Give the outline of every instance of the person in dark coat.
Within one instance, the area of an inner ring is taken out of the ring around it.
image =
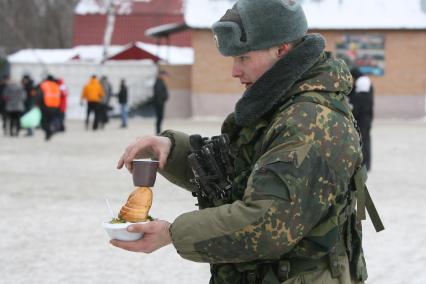
[[[158,135],[161,131],[161,127],[164,115],[164,107],[169,95],[167,87],[164,81],[165,76],[167,76],[167,72],[162,70],[163,71],[159,71],[154,85],[153,96],[153,100],[156,117],[156,132]]]
[[[0,79],[0,113],[2,120],[2,127],[4,135],[7,135],[7,116],[5,108],[5,100],[3,94],[3,90],[5,89],[6,85],[7,78],[6,76],[2,76]]]
[[[118,95],[118,99],[120,106],[121,127],[121,128],[125,128],[127,127],[128,115],[128,109],[127,105],[128,101],[128,93],[126,84],[124,79],[122,79],[120,85],[120,87]]]
[[[350,70],[354,80],[354,85],[349,97],[350,104],[352,105],[352,112],[355,118],[360,129],[361,134],[362,138],[362,143],[363,161],[369,171],[371,167],[371,140],[370,133],[372,125],[373,118],[374,94],[374,89],[370,78],[360,72],[358,68]]]
[[[30,75],[26,74],[22,77],[21,82],[21,84],[24,89],[26,93],[25,108],[25,112],[29,111],[34,107],[35,103],[35,89],[34,82]],[[27,128],[27,136],[32,136],[33,134],[33,129],[31,128]]]
[[[100,116],[101,114],[100,121],[100,128],[104,128],[105,124],[109,123],[108,111],[110,107],[110,105],[109,107],[111,97],[113,96],[113,92],[111,84],[108,79],[106,75],[102,76],[100,82],[104,92],[104,95],[100,104]]]

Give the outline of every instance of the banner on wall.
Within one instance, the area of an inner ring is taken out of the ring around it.
[[[344,35],[340,41],[336,43],[336,53],[337,57],[342,58],[347,63],[350,68],[358,67],[361,72],[365,74],[379,76],[384,76],[384,48],[385,40],[383,35]]]

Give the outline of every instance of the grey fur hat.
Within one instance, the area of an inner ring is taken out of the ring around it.
[[[288,43],[303,37],[307,30],[307,21],[303,10],[298,0],[239,0],[232,8],[228,10],[222,18],[217,22],[213,24],[212,28],[218,49],[223,56],[237,56],[253,50],[263,50],[284,43]]]

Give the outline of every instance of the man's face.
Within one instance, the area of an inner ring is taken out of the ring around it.
[[[239,79],[241,84],[245,85],[246,89],[250,87],[268,70],[280,59],[276,56],[274,56],[276,50],[272,49],[267,49],[269,50],[251,51],[242,55],[233,57],[234,60],[233,65],[232,73],[232,77]]]

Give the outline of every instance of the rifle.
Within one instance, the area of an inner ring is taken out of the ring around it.
[[[198,205],[200,209],[217,206],[231,202],[232,183],[234,172],[230,156],[229,139],[227,135],[214,136],[210,139],[197,134],[190,136],[191,153],[188,156],[188,162],[195,177],[190,181],[195,183],[197,189],[193,194],[198,200]]]

